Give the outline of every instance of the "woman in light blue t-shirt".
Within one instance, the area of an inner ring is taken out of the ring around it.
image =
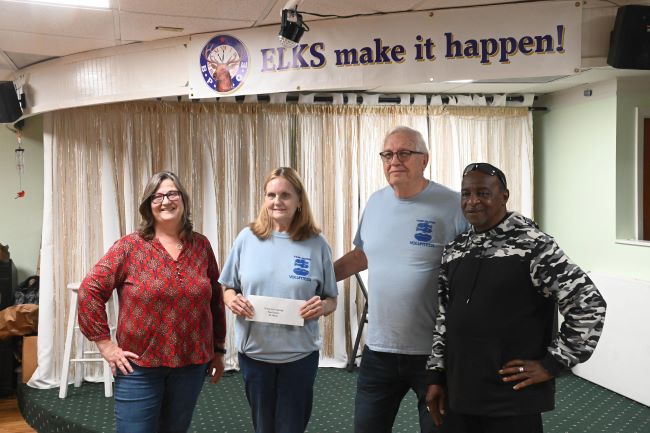
[[[330,247],[315,224],[303,184],[293,168],[281,167],[271,172],[265,181],[263,202],[257,219],[238,234],[219,280],[224,290],[224,302],[236,316],[235,333],[241,371],[256,433],[304,433],[310,417],[313,398],[313,386],[317,372],[321,342],[317,318],[334,312],[338,293],[334,274]],[[270,323],[276,319],[273,312],[265,317],[262,311],[255,312],[254,303],[259,302],[256,296],[300,300],[298,313],[293,315],[293,324]]]

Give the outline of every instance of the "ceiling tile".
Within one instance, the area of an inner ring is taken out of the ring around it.
[[[431,9],[439,9],[456,8],[478,6],[487,4],[506,3],[522,3],[528,1],[540,1],[538,0],[506,0],[494,1],[472,0],[420,0],[412,9],[422,10]]]
[[[88,9],[4,1],[0,1],[0,29],[6,31],[14,31],[26,33],[33,33],[47,35],[70,36],[87,38],[114,39],[114,27],[113,14],[111,10]]]
[[[120,12],[120,31],[122,40],[146,41],[173,37],[192,34],[213,32],[224,30],[246,28],[251,26],[255,23],[249,20],[247,21],[219,20],[207,18],[193,18],[131,13]],[[163,26],[183,28],[183,32],[174,32],[155,30],[156,26]]]
[[[319,17],[306,14],[309,12],[342,16],[346,16],[358,14],[372,14],[384,12],[392,12],[409,10],[419,1],[404,1],[398,2],[391,0],[360,0],[352,1],[330,0],[305,0],[298,5],[298,11],[304,14],[303,19],[307,22],[330,18],[324,17]],[[286,2],[280,0],[271,10],[267,18],[259,22],[259,24],[271,24],[280,22],[281,15]]]
[[[173,0],[120,0],[119,4],[121,12],[143,13],[147,14],[199,18],[209,18],[223,20],[234,20],[253,21],[257,20],[262,12],[265,16],[271,8],[279,0],[187,0],[183,1]]]

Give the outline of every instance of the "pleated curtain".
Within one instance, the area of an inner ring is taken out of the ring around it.
[[[138,204],[149,176],[164,169],[177,172],[189,193],[195,230],[208,236],[219,263],[223,264],[238,232],[257,215],[263,198],[262,183],[272,169],[282,166],[294,166],[302,176],[316,219],[337,258],[349,250],[369,194],[386,185],[379,153],[385,134],[395,126],[406,125],[418,130],[429,140],[431,152],[428,177],[459,190],[463,165],[484,159],[502,167],[510,179],[512,208],[532,216],[532,120],[525,108],[496,107],[436,107],[432,106],[331,104],[159,102],[151,101],[113,104],[58,111],[44,114],[45,187],[38,353],[38,368],[28,385],[44,389],[59,386],[69,300],[68,284],[79,282],[116,239],[137,229],[139,222]],[[356,333],[363,302],[354,280],[340,282],[337,312],[320,321],[323,340],[320,366],[343,367],[347,362]],[[227,348],[234,348],[233,315],[227,311],[228,335]],[[238,368],[236,353],[231,349],[226,358],[227,368]],[[89,380],[100,380],[98,368],[87,368],[83,376]],[[87,350],[95,345],[86,342]]]

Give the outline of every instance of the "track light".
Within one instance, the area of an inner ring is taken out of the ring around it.
[[[282,45],[289,47],[293,47],[297,45],[305,31],[309,31],[309,27],[303,22],[302,15],[298,13],[297,9],[283,9],[282,14],[281,27],[278,36]]]

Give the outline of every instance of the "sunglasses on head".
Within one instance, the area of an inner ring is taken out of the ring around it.
[[[499,181],[506,190],[507,188],[507,184],[506,180],[505,175],[501,170],[494,166],[488,163],[471,163],[464,169],[463,173],[463,177],[470,173],[474,171],[478,171],[485,174],[492,176],[496,176]]]

